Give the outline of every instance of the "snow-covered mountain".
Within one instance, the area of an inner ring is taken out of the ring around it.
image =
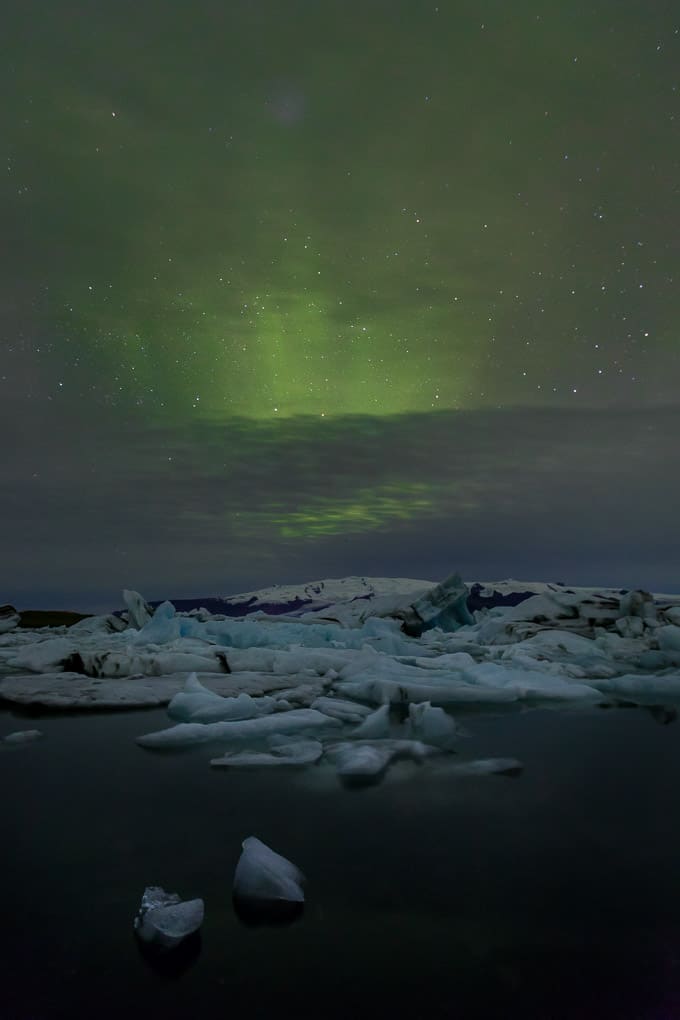
[[[323,579],[297,584],[275,585],[269,587],[237,594],[187,598],[169,598],[178,612],[190,612],[204,607],[210,614],[237,618],[260,612],[269,615],[301,615],[311,612],[318,612],[332,606],[356,601],[398,596],[416,597],[436,585],[435,581],[422,579],[350,576],[345,578]],[[553,593],[576,594],[583,598],[598,596],[617,598],[626,593],[627,589],[592,586],[571,586],[558,582],[526,581],[513,579],[494,581],[468,581],[468,608],[472,611],[503,606],[515,606],[533,596]],[[680,605],[680,595],[654,594],[655,604]],[[148,603],[154,610],[162,601],[158,600]]]
[[[265,588],[232,595],[224,595],[190,598],[170,598],[177,611],[184,612],[203,607],[211,613],[232,617],[241,617],[257,612],[264,612],[270,615],[298,613],[317,610],[338,603],[389,595],[415,595],[433,586],[435,581],[399,578],[351,577],[317,580],[298,584],[276,585]],[[153,601],[148,604],[155,609],[161,601]]]

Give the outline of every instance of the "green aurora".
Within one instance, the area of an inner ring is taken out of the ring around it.
[[[677,248],[663,211],[676,189],[678,161],[677,79],[680,39],[663,4],[642,19],[642,5],[608,2],[586,11],[558,5],[368,3],[214,4],[148,3],[134,7],[104,2],[93,19],[87,4],[54,5],[43,0],[12,13],[5,81],[15,99],[7,130],[7,196],[15,191],[7,238],[17,241],[14,274],[33,266],[32,318],[42,335],[46,379],[79,398],[122,408],[141,406],[155,419],[372,415],[579,401],[594,406],[655,394],[662,380],[644,370],[657,346],[678,341]]]

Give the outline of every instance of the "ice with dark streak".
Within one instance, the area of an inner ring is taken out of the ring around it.
[[[184,901],[175,893],[166,893],[161,887],[152,886],[146,888],[141,901],[140,909],[134,920],[134,927],[137,935],[143,942],[156,944],[165,949],[175,948],[188,937],[198,931],[204,919],[204,902],[200,898]]]

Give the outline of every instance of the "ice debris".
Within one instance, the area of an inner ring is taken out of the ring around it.
[[[165,949],[173,949],[185,939],[199,930],[204,918],[204,902],[200,898],[184,901],[175,893],[166,893],[161,887],[153,886],[145,889],[139,911],[134,921],[134,927],[137,935],[143,942],[156,944]]]

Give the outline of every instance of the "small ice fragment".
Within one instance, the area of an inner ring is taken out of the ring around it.
[[[233,898],[236,911],[243,920],[254,921],[275,921],[290,920],[301,912],[304,902],[303,884],[305,880],[301,871],[290,861],[272,850],[256,837],[250,836],[242,842],[242,852],[235,871],[233,889]]]
[[[16,731],[11,733],[3,738],[3,743],[14,744],[18,744],[27,743],[39,739],[43,737],[43,732],[37,729],[30,729],[32,730]]]
[[[187,937],[198,931],[204,919],[204,903],[202,899],[182,901],[177,894],[167,893],[160,887],[147,887],[143,895],[139,911],[134,921],[134,928],[139,938],[144,942],[157,944],[161,947],[169,949],[179,945]]]
[[[370,785],[380,781],[394,755],[391,748],[369,745],[357,745],[347,744],[337,750],[336,757],[336,766],[338,777],[347,785]]]
[[[326,748],[329,758],[335,762],[338,777],[345,786],[359,786],[372,785],[380,782],[393,761],[406,758],[420,762],[426,757],[439,752],[438,748],[428,746],[419,741],[392,739],[375,739],[331,744]]]

